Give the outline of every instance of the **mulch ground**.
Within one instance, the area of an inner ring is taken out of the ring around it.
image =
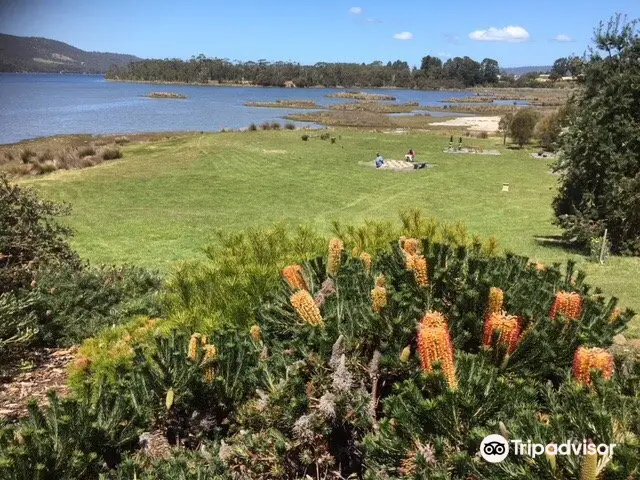
[[[27,404],[30,400],[34,400],[40,405],[48,404],[47,391],[54,390],[63,397],[70,391],[67,385],[67,366],[72,360],[77,350],[77,346],[65,349],[43,349],[31,352],[19,360],[15,360],[4,367],[0,376],[0,416],[10,420],[24,416],[27,411]]]

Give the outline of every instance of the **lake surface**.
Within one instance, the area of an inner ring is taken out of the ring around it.
[[[243,103],[254,101],[266,102],[291,99],[312,100],[323,106],[352,100],[326,98],[326,94],[346,90],[342,89],[303,89],[140,84],[106,81],[103,76],[95,75],[2,74],[0,76],[0,143],[11,143],[36,137],[78,133],[101,134],[176,131],[218,131],[224,128],[245,128],[254,123],[278,121],[282,123],[284,115],[302,111],[298,109],[247,107]],[[442,101],[450,98],[472,96],[472,92],[365,89],[361,91],[394,95],[399,103],[416,102],[426,106],[443,106]],[[154,91],[171,91],[185,94],[188,99],[151,99],[143,96]],[[309,123],[296,123],[300,126]]]

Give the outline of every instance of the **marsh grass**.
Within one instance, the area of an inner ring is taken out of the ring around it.
[[[94,147],[90,145],[86,146],[85,146],[78,149],[78,156],[81,158],[93,155],[95,155],[96,151]]]
[[[365,92],[352,91],[340,92],[324,95],[329,98],[354,99],[358,100],[381,101],[395,101],[396,97],[390,95],[382,94],[374,94]]]
[[[250,107],[278,108],[286,108],[309,109],[316,109],[323,108],[314,101],[304,100],[277,100],[273,102],[248,102],[244,103],[245,106]]]

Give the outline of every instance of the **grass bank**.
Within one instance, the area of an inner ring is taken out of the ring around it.
[[[204,246],[213,241],[215,229],[237,230],[252,226],[263,226],[282,220],[291,224],[307,223],[328,233],[332,218],[355,223],[367,218],[395,219],[399,210],[420,206],[430,215],[447,222],[463,221],[471,232],[484,236],[497,235],[501,248],[529,256],[534,260],[549,263],[574,259],[589,275],[590,282],[601,287],[608,295],[617,295],[624,305],[640,311],[640,290],[636,284],[640,271],[640,258],[613,257],[606,265],[589,264],[583,256],[563,249],[552,242],[539,242],[536,238],[551,238],[561,233],[552,223],[551,202],[556,190],[557,178],[549,173],[549,160],[532,160],[531,151],[504,149],[500,139],[464,138],[465,145],[500,150],[501,156],[443,154],[449,139],[443,135],[406,132],[402,135],[340,129],[331,133],[338,140],[333,144],[314,136],[303,142],[299,131],[254,131],[180,136],[144,144],[123,145],[124,157],[84,170],[57,172],[40,178],[21,180],[39,189],[47,198],[71,203],[74,212],[67,220],[76,232],[73,245],[92,262],[117,263],[127,262],[166,269],[174,262],[200,256]],[[409,148],[415,149],[419,160],[435,164],[434,168],[405,174],[377,170],[367,165],[378,151],[386,158],[401,159]],[[510,183],[509,192],[502,192],[502,183]],[[633,325],[637,336],[640,332],[638,318]]]

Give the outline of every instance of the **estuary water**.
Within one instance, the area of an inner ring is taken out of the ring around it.
[[[224,128],[230,129],[247,128],[250,124],[277,121],[284,123],[283,117],[300,109],[248,107],[243,104],[254,101],[269,102],[277,100],[311,100],[322,106],[351,100],[326,98],[327,94],[346,90],[342,89],[319,89],[162,85],[106,81],[102,75],[30,74],[0,73],[0,144],[17,142],[25,139],[62,134],[102,134],[177,131],[218,131]],[[416,102],[426,106],[443,106],[442,101],[454,97],[466,97],[473,94],[468,91],[436,91],[363,89],[368,92],[394,95],[399,103]],[[188,99],[152,99],[144,96],[153,91],[167,91],[185,94]],[[310,124],[296,123],[300,126]]]

